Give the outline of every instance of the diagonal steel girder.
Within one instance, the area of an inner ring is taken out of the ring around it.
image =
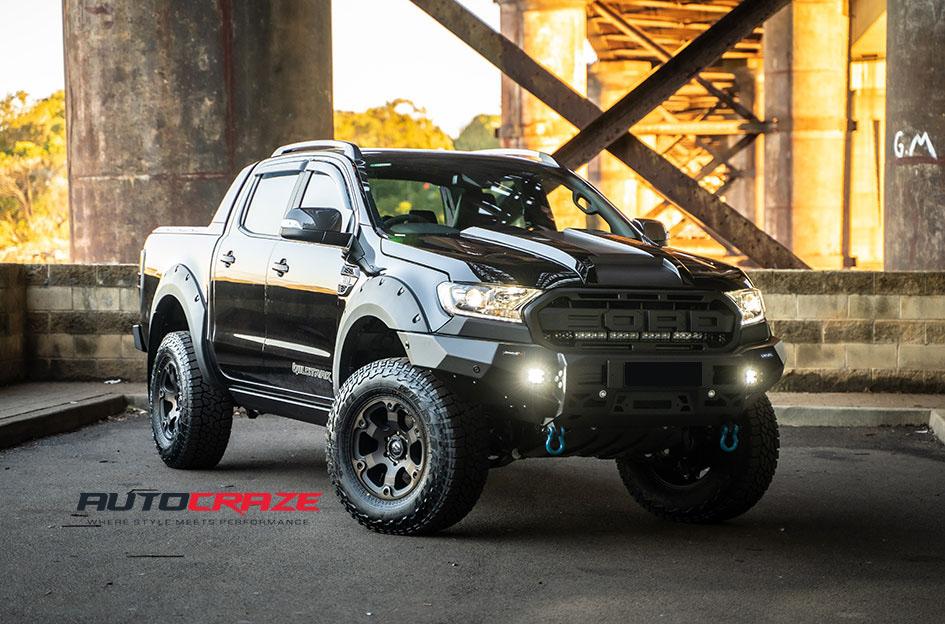
[[[627,22],[618,11],[600,0],[591,3],[591,9],[612,26],[651,52],[663,62],[670,60],[673,54],[649,37],[643,30]],[[761,124],[753,112],[738,101],[735,97],[718,87],[709,80],[697,73],[693,79],[709,93],[724,103],[738,115],[752,123]]]
[[[693,78],[703,69],[718,59],[726,50],[749,34],[770,16],[788,4],[790,0],[741,0],[743,1],[679,51],[605,112],[587,125],[554,153],[555,159],[571,168],[579,167],[594,157],[603,149],[626,134],[631,127]]]
[[[607,146],[607,150],[648,181],[654,189],[686,213],[711,234],[730,242],[760,266],[772,268],[810,268],[790,251],[726,203],[703,188],[695,181],[631,134],[624,132],[623,136]],[[545,69],[510,40],[494,30],[455,0],[410,0],[517,83],[578,128],[583,128],[602,114],[602,110]]]

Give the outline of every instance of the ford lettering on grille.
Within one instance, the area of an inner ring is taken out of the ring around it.
[[[529,316],[532,324],[537,324],[545,340],[558,347],[628,344],[635,348],[684,348],[692,350],[721,347],[729,342],[734,331],[736,318],[734,311],[714,293],[693,294],[581,291],[567,291],[559,293],[550,293]]]

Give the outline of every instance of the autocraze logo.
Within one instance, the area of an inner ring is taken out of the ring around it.
[[[145,492],[130,492],[122,494],[113,492],[81,492],[76,512],[91,511],[103,512],[108,511],[153,511],[176,512],[185,511],[206,513],[233,512],[242,515],[251,510],[257,510],[263,512],[318,512],[319,492],[169,492],[143,491]]]

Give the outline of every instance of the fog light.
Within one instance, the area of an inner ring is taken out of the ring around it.
[[[746,385],[752,386],[758,383],[760,376],[758,371],[753,368],[749,367],[744,370],[744,381]]]
[[[526,368],[525,378],[527,383],[534,385],[540,385],[546,383],[547,375],[544,369],[536,367]]]

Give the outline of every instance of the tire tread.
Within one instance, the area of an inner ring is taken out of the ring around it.
[[[375,532],[399,535],[431,534],[449,527],[463,519],[475,505],[483,489],[488,474],[488,427],[477,409],[462,401],[431,371],[412,366],[407,358],[389,358],[373,362],[356,371],[342,385],[328,421],[326,451],[329,475],[336,494],[348,512],[362,525]],[[356,402],[359,388],[366,382],[381,379],[407,389],[415,395],[429,398],[433,408],[428,416],[432,420],[426,428],[435,430],[438,445],[444,452],[446,466],[440,479],[429,480],[408,513],[395,519],[381,519],[369,515],[352,502],[342,484],[341,473],[337,464],[340,411],[349,408]]]

